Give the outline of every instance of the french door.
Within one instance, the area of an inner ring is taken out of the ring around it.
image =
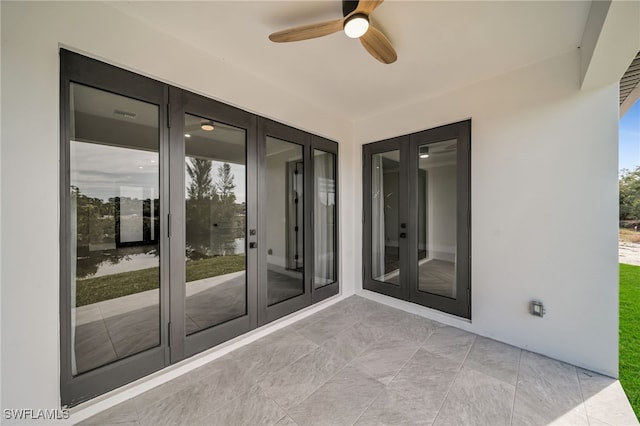
[[[471,318],[470,293],[470,120],[364,145],[364,243],[363,248],[364,288],[466,318]]]
[[[61,391],[63,404],[74,405],[184,359],[337,293],[337,143],[260,117],[237,108],[153,80],[62,49],[61,54],[61,319]]]

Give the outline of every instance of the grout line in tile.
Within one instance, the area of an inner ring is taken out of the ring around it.
[[[457,380],[462,369],[462,365],[459,370],[456,373],[456,375],[454,379],[450,385],[442,401],[435,417],[432,423],[434,425],[436,424],[437,420],[441,413],[441,411],[451,391]]]
[[[355,425],[364,414],[371,406],[377,399],[380,395],[380,394],[386,390],[386,385],[384,385],[371,401],[365,408],[358,416],[352,424],[352,426]]]
[[[435,425],[443,407],[459,376],[470,352],[477,339],[477,335],[475,335],[473,342],[470,346],[464,358],[457,371],[454,379],[447,390],[446,394],[441,403],[437,413],[432,423],[434,425]]]
[[[328,377],[325,381],[318,386],[308,395],[303,399],[290,408],[294,408],[301,404],[313,395],[322,387],[353,362],[357,357],[356,357],[344,365],[333,374]],[[282,407],[278,404],[287,414],[293,421],[293,417],[289,413],[289,412]],[[322,345],[317,345],[316,343],[317,347],[312,350],[320,349],[324,352],[327,352],[322,349]],[[302,357],[301,357],[284,367],[276,371],[279,371],[287,367],[295,362]],[[271,399],[265,391],[261,388],[267,397]],[[345,330],[335,335],[341,334],[347,330]],[[302,356],[305,356],[312,351],[310,351]],[[260,386],[258,382],[256,380],[256,385]],[[291,330],[293,331],[297,333],[297,330]],[[294,423],[298,424],[297,423],[294,419]],[[360,354],[364,353],[363,350]],[[273,401],[277,404],[275,400]],[[305,336],[300,335],[303,337]],[[311,342],[314,343],[316,342]]]
[[[101,311],[100,311],[102,319],[105,330],[109,339],[109,341],[116,356],[116,361],[121,359],[124,358],[119,355],[114,343],[113,342],[109,328],[109,327]],[[99,305],[98,308],[100,310],[100,307]]]
[[[284,416],[279,419],[276,423],[277,423],[286,417],[288,417],[297,424],[290,415],[287,410],[278,403],[275,399],[271,398],[267,392],[261,387],[259,383],[255,384],[259,387],[262,392],[266,397],[277,405],[285,414]]]
[[[521,362],[523,350],[521,349],[520,348],[519,354],[517,372],[516,377],[516,381],[513,400],[510,418],[509,424],[512,425],[513,423],[513,417],[515,409],[516,398],[517,396],[519,379]]]
[[[380,395],[380,394],[386,390],[387,386],[386,384],[383,384],[383,387],[362,412],[354,422],[353,424],[356,424],[363,414],[367,411]],[[414,352],[403,364],[393,377],[389,382],[390,384],[398,376],[400,372],[409,362],[422,347],[423,346],[418,346]]]
[[[585,417],[586,415],[588,425],[591,425],[591,422],[588,410],[587,409],[583,391],[582,382],[580,379],[580,375],[577,367],[573,366],[574,370],[575,370],[579,388],[580,390],[580,394],[582,402],[581,402],[584,409]]]
[[[290,408],[292,409],[302,404],[308,399],[312,396],[323,386],[330,381],[338,374],[346,368],[352,362],[349,362],[339,369],[332,375],[323,383],[319,386],[312,392],[303,399],[293,406]],[[287,410],[284,410],[291,419],[297,424],[295,420]]]
[[[464,358],[461,363],[459,371],[460,370],[461,370],[465,363],[472,349],[476,343],[478,339],[478,335],[474,334],[474,336],[473,341],[466,353]]]
[[[199,330],[202,329],[202,326],[195,321],[192,317],[188,315],[189,314],[185,312],[185,316],[190,320],[197,326]]]
[[[423,346],[418,346],[412,355],[406,360],[402,366],[396,373],[394,376],[389,382],[390,383],[397,377],[402,369],[403,369],[422,347]],[[386,386],[388,385],[384,385],[386,390]]]
[[[320,348],[321,347],[317,346],[316,347],[309,351],[305,352],[288,364],[277,369],[271,371],[263,377],[259,378],[253,378],[252,380],[254,384],[259,384],[260,381],[264,381],[266,379],[270,377],[275,376],[281,371],[289,367],[296,362],[302,358],[309,354],[314,350],[316,350]]]

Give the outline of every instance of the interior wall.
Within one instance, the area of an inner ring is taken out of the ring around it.
[[[58,50],[62,46],[154,78],[204,95],[321,136],[340,142],[339,174],[341,195],[357,193],[349,179],[354,179],[353,160],[359,156],[359,146],[346,147],[344,141],[352,141],[352,126],[345,119],[317,107],[295,94],[269,84],[253,70],[244,70],[233,66],[221,58],[215,58],[98,2],[20,2],[2,1],[1,10],[2,144],[1,148],[2,258],[1,321],[2,327],[1,370],[2,408],[54,408],[59,406],[59,66]],[[345,197],[340,197],[340,229],[355,229],[352,203]],[[353,292],[354,265],[342,263],[340,274],[343,294]],[[343,256],[356,257],[352,235],[341,234],[340,247]]]
[[[585,91],[579,90],[580,56],[578,50],[450,93],[356,122],[354,131],[358,143],[366,143],[472,118],[471,164],[472,244],[471,255],[472,319],[470,323],[426,309],[421,310],[428,316],[492,338],[613,376],[618,375],[617,195],[618,84]],[[527,305],[533,299],[540,299],[547,309],[544,318],[530,316]],[[353,241],[362,242],[361,227]],[[359,290],[372,298],[377,294]],[[405,309],[414,309],[415,305],[404,304]]]
[[[428,254],[428,259],[436,259],[451,262],[455,261],[456,237],[456,218],[454,213],[456,210],[456,165],[443,165],[445,166],[434,167],[429,169],[428,192],[428,224],[429,228],[428,233],[429,237]]]
[[[266,177],[269,188],[279,188],[279,191],[273,191],[267,194],[265,214],[266,212],[267,239],[268,249],[273,253],[267,255],[267,262],[285,269],[287,266],[287,230],[286,213],[288,209],[287,199],[289,194],[287,187],[287,173],[286,166],[288,161],[299,160],[300,158],[292,158],[289,151],[272,155],[267,157]]]

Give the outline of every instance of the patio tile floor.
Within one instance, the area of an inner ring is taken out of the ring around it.
[[[469,333],[359,297],[353,296],[167,383],[79,423],[83,425],[373,425],[536,425],[559,424],[638,425],[637,420],[618,381],[568,364]]]

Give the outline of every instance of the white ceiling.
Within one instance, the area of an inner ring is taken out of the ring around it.
[[[271,83],[351,120],[368,117],[405,104],[409,104],[556,56],[579,47],[591,1],[494,1],[448,2],[386,0],[372,15],[372,21],[386,34],[398,53],[398,62],[385,66],[369,56],[357,40],[349,39],[342,32],[316,39],[291,43],[272,43],[267,39],[270,33],[290,27],[342,17],[341,1],[235,1],[157,1],[108,2],[114,7],[238,67],[259,75]]]

